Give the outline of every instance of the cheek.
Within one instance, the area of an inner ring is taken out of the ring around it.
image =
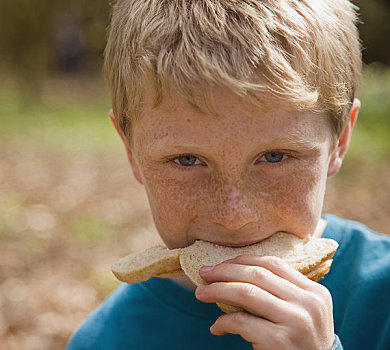
[[[188,215],[196,205],[199,195],[194,193],[194,187],[192,186],[183,184],[173,180],[172,181],[162,179],[152,182],[147,180],[146,186],[149,199],[151,205],[158,215],[170,221],[175,221],[174,218],[177,217],[177,211],[180,210],[180,216],[182,217],[188,213]]]
[[[280,176],[271,176],[267,178],[263,178],[256,188],[260,189],[256,196],[264,203],[267,203],[266,209],[267,215],[271,215],[286,230],[294,233],[302,237],[313,231],[316,226],[321,214],[326,185],[326,173],[324,170],[324,162],[320,159],[316,162],[304,162],[299,166],[294,167]]]
[[[185,235],[192,220],[201,209],[201,203],[205,204],[201,199],[204,195],[201,191],[205,191],[204,187],[197,183],[200,181],[186,181],[182,179],[180,181],[165,174],[154,172],[147,172],[148,176],[144,178],[144,185],[146,190],[154,221],[157,229],[168,247],[173,245],[177,248],[177,244],[185,244]]]

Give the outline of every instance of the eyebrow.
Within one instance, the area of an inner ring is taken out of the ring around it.
[[[289,135],[282,135],[284,136],[279,136],[264,142],[261,141],[257,143],[258,147],[267,148],[279,148],[274,146],[276,144],[285,144],[289,147],[292,146],[307,150],[315,150],[321,147],[321,143],[319,142],[309,141],[299,136]],[[166,149],[168,148],[173,151],[177,149],[178,152],[186,152],[187,148],[189,153],[200,152],[204,151],[209,145],[196,144],[192,143],[181,143],[163,144],[165,137],[161,139],[153,141],[153,148],[157,150],[158,149]]]
[[[286,136],[280,136],[270,140],[263,144],[268,145],[269,145],[277,143],[287,143],[290,145],[292,145],[300,147],[307,149],[315,149],[321,146],[321,142],[309,141],[301,137],[292,135],[288,135]]]

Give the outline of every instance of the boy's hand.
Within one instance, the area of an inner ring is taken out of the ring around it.
[[[329,291],[323,286],[310,280],[278,258],[244,255],[218,265],[211,269],[204,267],[200,270],[201,277],[211,285],[197,287],[196,296],[201,301],[211,303],[217,302],[242,307],[245,311],[220,316],[209,330],[215,335],[223,335],[227,333],[238,334],[253,345],[254,350],[286,349],[313,350],[330,350],[334,341],[333,317],[332,312],[332,300]]]

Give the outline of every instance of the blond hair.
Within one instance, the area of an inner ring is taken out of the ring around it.
[[[118,0],[114,3],[105,58],[106,75],[111,90],[113,111],[125,135],[131,140],[131,122],[137,118],[142,110],[142,101],[146,82],[153,82],[156,96],[155,106],[161,101],[164,93],[169,90],[177,94],[199,110],[204,111],[207,106],[212,88],[218,86],[261,103],[260,93],[283,99],[298,108],[325,112],[330,115],[334,136],[339,136],[348,118],[353,99],[356,95],[361,72],[361,50],[356,24],[356,7],[347,0]]]

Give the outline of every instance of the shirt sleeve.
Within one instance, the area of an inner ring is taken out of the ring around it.
[[[334,342],[331,350],[343,350],[343,348],[340,341],[339,337],[336,334],[335,336],[335,340]]]

